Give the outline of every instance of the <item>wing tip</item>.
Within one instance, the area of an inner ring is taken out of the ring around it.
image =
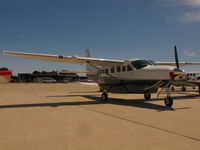
[[[4,56],[8,56],[9,55],[9,51],[1,51],[1,54]]]
[[[6,51],[1,51],[1,53],[4,57],[6,53]]]

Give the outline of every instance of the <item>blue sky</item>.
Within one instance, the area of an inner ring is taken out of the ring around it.
[[[200,0],[16,0],[0,0],[0,51],[6,50],[13,51],[67,55],[73,55],[84,56],[84,49],[91,48],[92,57],[116,59],[124,59],[137,58],[152,59],[156,61],[174,61],[173,46],[177,45],[180,61],[200,61]],[[23,72],[31,72],[35,70],[44,70],[48,71],[55,70],[79,70],[84,68],[79,65],[64,63],[49,62],[11,57],[7,57],[0,55],[0,63],[1,67],[7,67],[13,69],[14,73]],[[194,67],[189,69],[200,71],[200,67]]]

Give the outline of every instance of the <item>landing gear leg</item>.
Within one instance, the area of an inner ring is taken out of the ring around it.
[[[150,100],[151,98],[151,94],[149,93],[145,93],[144,96],[145,100]]]
[[[101,96],[101,100],[106,101],[108,101],[108,96],[107,92],[104,91]]]

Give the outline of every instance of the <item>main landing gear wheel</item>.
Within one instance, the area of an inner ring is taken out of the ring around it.
[[[185,92],[183,91],[186,91],[186,87],[183,87],[182,86],[181,91]]]
[[[106,101],[108,100],[108,94],[105,92],[103,92],[101,96],[101,100]]]
[[[169,107],[171,107],[173,104],[173,98],[169,96],[170,97],[166,97],[164,101],[166,106]]]
[[[145,93],[144,96],[145,100],[150,100],[151,98],[151,94],[149,93]]]
[[[198,91],[199,89],[199,95],[200,93],[200,85],[199,87]]]
[[[176,89],[173,87],[171,87],[171,90],[174,91]]]

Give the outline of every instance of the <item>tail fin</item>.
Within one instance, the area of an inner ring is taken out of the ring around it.
[[[86,57],[90,58],[91,56],[89,48],[88,47],[85,51],[85,57]]]
[[[86,67],[86,71],[92,73],[96,73],[97,71],[98,70],[93,67],[87,64]],[[88,47],[85,51],[85,57],[86,57],[90,58],[91,56],[89,48]]]
[[[96,82],[97,82],[97,72],[98,70],[92,66],[88,64],[86,66],[86,71],[87,73],[86,74],[88,78]],[[89,57],[91,57],[89,48],[88,47],[85,51],[85,57],[91,58]]]

